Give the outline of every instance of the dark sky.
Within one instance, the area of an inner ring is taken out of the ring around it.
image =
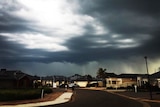
[[[122,73],[146,73],[144,56],[148,56],[149,72],[152,73],[156,72],[160,66],[160,38],[159,34],[160,22],[160,7],[159,9],[160,1],[158,0],[33,0],[2,0],[0,3],[0,68],[15,69],[19,69],[27,73],[35,75],[64,75],[69,76],[76,73],[84,75],[89,74],[95,76],[99,67],[107,68],[107,72]]]

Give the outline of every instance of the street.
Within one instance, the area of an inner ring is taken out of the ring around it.
[[[56,105],[55,104],[54,107],[108,107],[106,106],[111,107],[143,107],[143,105],[139,102],[125,98],[119,96],[106,92],[102,91],[90,90],[80,89],[76,89],[73,97],[71,101],[67,103]],[[49,107],[53,107],[53,106],[49,106]]]

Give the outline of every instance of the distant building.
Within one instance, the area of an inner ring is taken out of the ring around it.
[[[40,80],[42,84],[42,86],[56,87],[67,82],[68,80],[68,78],[64,76],[47,76],[45,77],[41,77]]]

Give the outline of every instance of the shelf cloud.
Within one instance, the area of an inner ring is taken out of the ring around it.
[[[26,0],[6,0],[0,2],[0,68],[19,69],[34,75],[64,75],[69,76],[77,73],[82,75],[89,74],[95,76],[99,67],[107,68],[107,72],[124,73],[146,73],[145,67],[144,56],[148,56],[150,74],[157,71],[159,67],[160,57],[160,49],[159,47],[160,33],[159,29],[160,25],[160,10],[159,6],[160,2],[156,0],[151,1],[149,0],[123,0],[119,1],[117,0],[36,0],[32,1]]]

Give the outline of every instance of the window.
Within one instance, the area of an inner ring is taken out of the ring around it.
[[[116,81],[112,81],[112,84],[116,84]]]
[[[111,84],[111,81],[109,79],[108,84]]]

